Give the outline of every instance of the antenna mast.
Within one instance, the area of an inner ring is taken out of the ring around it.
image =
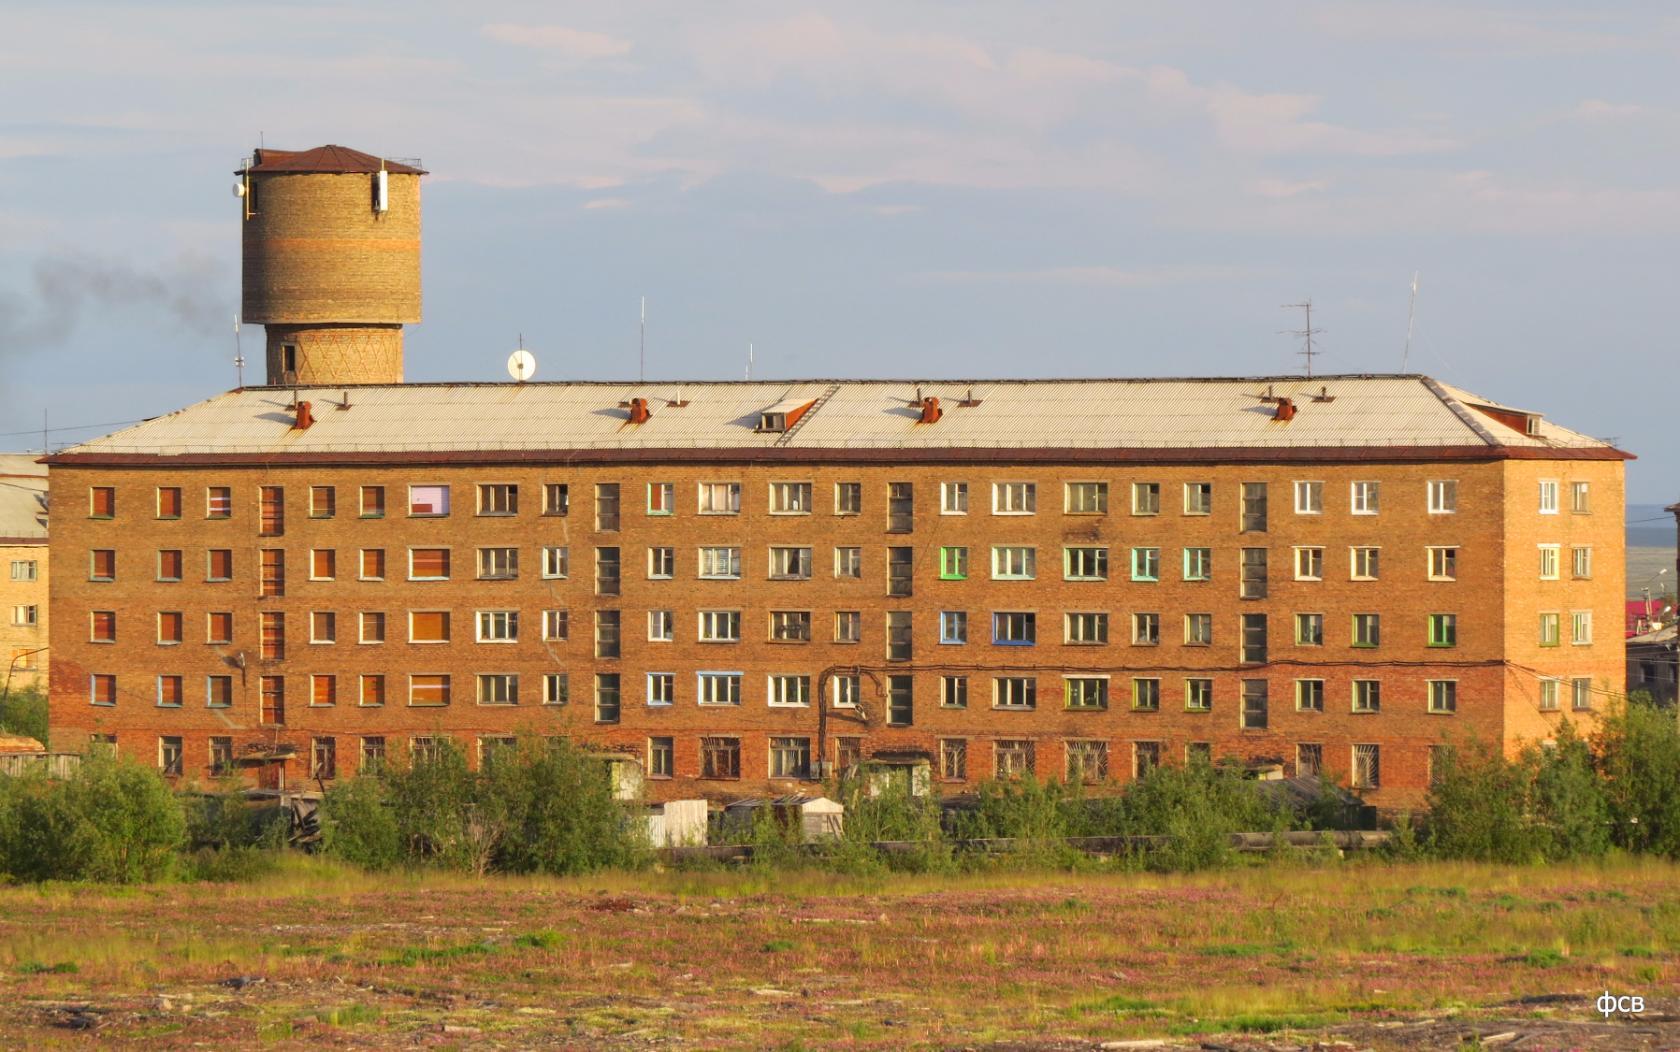
[[[1415,314],[1415,304],[1418,291],[1420,272],[1415,271],[1413,280],[1411,284],[1410,298],[1408,312],[1408,322],[1405,347],[1403,355],[1402,368],[1402,374],[1406,371],[1409,358],[1410,347],[1412,342]]]
[[[236,356],[234,360],[237,378],[237,389],[243,390],[243,368],[245,361],[242,354],[240,338],[240,317],[236,311],[233,321],[233,328],[236,345]]]
[[[1303,309],[1305,313],[1305,327],[1300,330],[1282,330],[1282,334],[1293,335],[1304,339],[1304,349],[1297,353],[1305,359],[1306,367],[1306,375],[1309,379],[1313,374],[1313,361],[1315,356],[1325,352],[1314,350],[1313,337],[1326,331],[1313,328],[1311,320],[1312,302],[1309,298],[1301,303],[1282,305],[1283,309]]]
[[[751,371],[753,363],[754,352],[753,348],[753,344],[749,341],[747,360],[744,379],[750,382]]]

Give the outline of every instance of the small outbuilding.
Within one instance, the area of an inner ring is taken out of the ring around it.
[[[781,797],[743,799],[727,805],[724,810],[723,825],[730,835],[739,835],[751,829],[759,814],[767,811],[782,828],[797,828],[805,841],[837,838],[842,834],[844,805],[823,796],[790,795]]]

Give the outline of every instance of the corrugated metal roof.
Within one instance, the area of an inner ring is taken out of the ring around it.
[[[344,388],[300,389],[296,396],[313,404],[314,426],[295,430],[291,389],[255,388],[234,391],[65,451],[70,454],[237,454],[620,449],[920,449],[1217,449],[1302,450],[1332,447],[1509,447],[1610,450],[1606,443],[1548,423],[1531,437],[1466,407],[1462,398],[1487,401],[1416,375],[1173,379],[908,381],[836,380],[679,383],[534,383],[373,385],[347,388],[350,409],[337,410]],[[833,387],[832,395],[804,415],[796,434],[758,433],[759,416],[768,409],[816,401]],[[936,423],[921,424],[917,395],[940,397],[944,413]],[[647,398],[653,417],[639,426],[629,424],[626,404],[633,397]],[[1276,397],[1292,399],[1297,411],[1288,422],[1276,418]]]
[[[0,538],[14,538],[45,541],[47,537],[47,467],[37,463],[33,454],[0,454]]]
[[[297,173],[352,174],[374,173],[383,169],[394,174],[423,175],[427,173],[416,165],[404,164],[343,146],[329,144],[302,151],[287,151],[269,148],[260,148],[253,150],[249,172],[254,173]],[[245,174],[242,169],[234,174]]]

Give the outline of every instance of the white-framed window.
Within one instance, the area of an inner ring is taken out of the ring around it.
[[[673,515],[675,510],[674,499],[674,484],[669,482],[649,482],[647,486],[647,515],[652,516],[666,516]]]
[[[1378,580],[1380,567],[1380,548],[1372,546],[1356,546],[1350,548],[1350,576],[1352,580]]]
[[[518,641],[519,629],[519,612],[515,610],[478,610],[477,615],[477,643],[513,643]]]
[[[569,575],[569,546],[543,546],[543,557],[542,576],[546,579],[566,579]]]
[[[1434,581],[1449,581],[1456,580],[1456,566],[1459,549],[1455,546],[1432,546],[1427,548],[1428,560],[1428,579]]]
[[[1132,645],[1149,646],[1160,645],[1160,615],[1156,612],[1134,612],[1132,616]]]
[[[477,486],[478,512],[479,516],[511,516],[518,514],[518,485],[510,483],[482,483]]]
[[[806,707],[810,705],[811,679],[808,675],[770,675],[767,680],[769,707]]]
[[[699,641],[704,642],[740,642],[740,610],[700,610],[699,615]]]
[[[1108,643],[1109,629],[1109,615],[1105,612],[1068,612],[1064,614],[1065,632],[1065,643],[1072,645],[1101,645]]]
[[[1574,481],[1570,482],[1571,504],[1572,513],[1579,514],[1587,514],[1591,512],[1590,485],[1588,481]]]
[[[861,694],[861,681],[859,675],[835,675],[830,681],[831,702],[835,708],[856,708]]]
[[[657,546],[648,548],[648,576],[650,580],[670,579],[674,577],[675,563],[674,548],[666,546]]]
[[[563,483],[544,483],[543,488],[544,499],[543,506],[543,516],[566,516],[569,512],[569,484]]]
[[[569,633],[569,611],[562,609],[548,609],[543,611],[543,641],[564,641],[568,639]]]
[[[450,576],[450,548],[410,548],[408,552],[409,566],[409,580],[416,581],[447,580]]]
[[[1592,610],[1577,610],[1571,612],[1572,630],[1572,644],[1577,645],[1590,645],[1593,641],[1593,629]]]
[[[1428,514],[1451,514],[1457,511],[1457,480],[1428,480],[1427,487]]]
[[[1064,579],[1072,581],[1101,581],[1108,579],[1109,549],[1105,547],[1081,547],[1064,547]]]
[[[940,677],[940,706],[946,708],[964,709],[968,708],[969,682],[967,675],[950,675]]]
[[[861,639],[861,611],[836,611],[834,615],[834,642],[839,643],[858,643]]]
[[[1592,548],[1588,546],[1572,546],[1572,576],[1577,579],[1587,579],[1592,577]]]
[[[966,644],[968,640],[968,615],[966,611],[941,611],[939,616],[940,636],[940,644]]]
[[[1029,677],[998,677],[993,680],[993,707],[1001,709],[1032,709],[1036,707],[1036,679]]]
[[[769,487],[769,510],[771,514],[784,515],[808,515],[812,513],[813,486],[811,482],[770,482]]]
[[[12,581],[21,582],[33,582],[38,580],[38,560],[12,560],[10,566],[10,576]]]
[[[969,510],[969,498],[968,483],[960,481],[945,481],[940,484],[941,502],[941,515],[967,515]]]
[[[19,627],[36,627],[39,622],[39,614],[38,605],[34,604],[13,606],[12,625]]]
[[[648,641],[653,642],[674,642],[674,611],[666,609],[656,609],[648,611]]]
[[[649,672],[646,677],[647,693],[646,704],[650,706],[669,706],[675,703],[675,674],[671,672]]]
[[[1559,564],[1560,560],[1560,546],[1556,544],[1542,544],[1538,546],[1539,566],[1539,579],[1544,580],[1558,580],[1560,576]]]
[[[742,573],[741,551],[740,547],[722,546],[705,546],[698,549],[698,576],[702,579],[738,579]]]
[[[809,642],[811,638],[811,611],[790,611],[778,610],[770,612],[770,640],[778,642]]]
[[[698,486],[698,510],[700,514],[719,515],[738,515],[740,511],[740,498],[741,484],[737,482],[700,482]]]
[[[1381,708],[1381,684],[1380,680],[1357,679],[1352,682],[1352,694],[1351,711],[1355,713],[1378,713]]]
[[[1296,646],[1324,646],[1324,614],[1315,612],[1295,613],[1294,621]]]
[[[489,673],[476,675],[477,699],[479,705],[516,705],[518,701],[518,675],[509,673]]]
[[[1197,516],[1212,515],[1212,483],[1204,482],[1188,482],[1183,484],[1183,514]]]
[[[563,705],[569,702],[569,675],[565,673],[548,673],[543,676],[543,705]]]
[[[381,644],[385,642],[386,624],[386,618],[384,612],[362,611],[359,615],[359,642],[363,644]]]
[[[1296,480],[1293,484],[1295,507],[1296,514],[1321,514],[1323,510],[1323,481]]]
[[[1108,510],[1108,483],[1096,481],[1065,482],[1065,513],[1070,514],[1089,515],[1106,514]]]
[[[793,546],[772,546],[769,550],[769,578],[774,579],[809,579],[812,574],[812,551],[811,547]]]
[[[997,580],[1027,580],[1034,579],[1036,575],[1036,548],[1029,546],[993,546],[992,551],[992,579]]]
[[[1036,513],[1036,483],[1027,481],[993,482],[993,515],[1030,515]]]
[[[1315,546],[1299,546],[1294,548],[1295,579],[1299,581],[1321,581],[1323,577],[1323,568],[1324,548]]]
[[[1428,699],[1428,711],[1432,713],[1451,714],[1457,711],[1457,680],[1431,680],[1427,683]]]
[[[811,763],[810,739],[806,737],[794,737],[774,736],[769,739],[769,778],[806,780],[810,777]]]
[[[862,482],[839,482],[834,484],[835,506],[835,514],[839,516],[855,516],[861,514],[862,495]]]
[[[839,578],[861,578],[862,548],[854,545],[834,548],[834,577]]]
[[[1557,612],[1541,612],[1538,616],[1539,620],[1538,645],[1545,647],[1554,647],[1560,645],[1561,639],[1561,615]]]
[[[705,706],[737,706],[741,704],[741,695],[742,673],[722,671],[702,671],[697,673],[698,690],[697,695],[698,704]]]
[[[1211,579],[1212,549],[1205,547],[1188,547],[1183,549],[1183,580],[1188,581],[1206,581]]]
[[[518,549],[514,547],[484,547],[478,549],[478,578],[484,580],[516,579],[518,575]],[[365,553],[369,550],[363,549],[364,555],[362,562],[362,579],[374,579],[366,572],[370,569]]]
[[[1543,479],[1538,481],[1538,509],[1540,514],[1559,514],[1559,481],[1554,479]]]
[[[1154,516],[1160,514],[1160,484],[1156,482],[1134,482],[1131,487],[1132,503],[1131,513],[1135,516]]]
[[[1185,615],[1185,628],[1184,643],[1189,646],[1210,646],[1213,642],[1213,615],[1209,613],[1190,613]]]
[[[1557,711],[1560,706],[1560,692],[1561,680],[1554,678],[1541,678],[1539,682],[1539,691],[1538,706],[1541,711]]]
[[[1591,679],[1587,677],[1576,677],[1571,679],[1572,709],[1579,711],[1584,711],[1592,709],[1592,692]]]
[[[1355,481],[1351,483],[1351,513],[1357,515],[1376,515],[1379,511],[1380,482],[1374,481]]]

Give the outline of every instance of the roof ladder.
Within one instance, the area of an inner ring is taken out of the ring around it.
[[[791,426],[785,430],[775,442],[774,446],[784,446],[789,445],[793,436],[813,416],[820,410],[822,406],[840,390],[841,384],[834,384],[829,386]]]

